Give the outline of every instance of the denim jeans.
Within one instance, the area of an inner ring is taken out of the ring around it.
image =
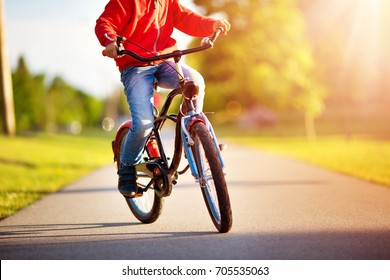
[[[174,89],[178,86],[179,79],[176,71],[174,62],[169,61],[166,63],[162,63],[158,65],[137,67],[139,66],[129,67],[124,69],[121,74],[121,80],[124,86],[132,120],[132,125],[126,138],[121,156],[121,162],[127,166],[132,166],[141,162],[142,158],[143,149],[147,139],[152,130],[154,121],[153,102],[153,86],[156,81],[160,88]],[[195,103],[196,112],[201,112],[203,105],[204,93],[205,85],[203,77],[194,69],[182,63],[183,73],[185,77],[190,79],[199,85],[199,92],[198,97]]]

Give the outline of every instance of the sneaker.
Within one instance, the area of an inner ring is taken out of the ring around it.
[[[118,180],[118,189],[121,194],[126,197],[132,198],[136,197],[137,193],[136,172],[136,170],[134,166],[126,166],[122,164],[121,164],[119,169],[117,173],[119,177]]]

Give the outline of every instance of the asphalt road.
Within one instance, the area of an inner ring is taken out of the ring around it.
[[[113,166],[104,167],[68,186],[59,192],[48,196],[29,207],[0,222],[0,256],[1,260],[12,259],[156,259],[193,259],[197,260],[206,259],[296,259],[300,260],[313,259],[390,259],[390,188],[380,186],[330,172],[303,163],[232,145],[223,153],[227,166],[226,170],[234,217],[232,230],[226,234],[218,234],[209,217],[199,189],[188,174],[182,175],[171,196],[166,199],[162,216],[153,224],[145,225],[138,222],[131,214],[127,205],[116,189],[116,172]]]

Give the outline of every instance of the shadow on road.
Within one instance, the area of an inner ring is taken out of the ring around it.
[[[331,259],[374,260],[390,258],[390,230],[372,230],[368,231],[360,230],[343,231],[291,232],[238,233],[220,234],[213,231],[197,232],[159,231],[143,231],[139,223],[78,223],[73,224],[58,224],[24,225],[1,227],[0,244],[0,259],[123,259],[264,259],[269,260],[273,259],[284,260]],[[140,228],[132,228],[132,232],[127,228],[136,226]],[[8,244],[9,239],[14,242]]]
[[[103,187],[95,188],[76,189],[71,189],[69,188],[60,190],[55,194],[68,194],[75,193],[73,194],[84,193],[103,192],[118,192],[117,188],[112,186],[113,187],[109,187],[101,188]]]
[[[138,222],[132,223],[102,223],[58,224],[25,225],[5,226],[0,227],[0,245],[2,240],[13,239],[22,239],[26,238],[33,239],[51,238],[76,237],[116,236],[125,235],[129,236],[134,235],[140,235],[142,239],[148,238],[147,236],[156,235],[154,239],[160,238],[159,235],[163,235],[164,238],[170,237],[199,236],[214,234],[217,233],[213,231],[207,232],[141,232],[127,231],[119,228],[128,228],[134,226],[142,227],[143,226],[147,227],[148,226]],[[60,234],[60,232],[65,232],[68,234]],[[77,234],[74,232],[80,232]],[[141,236],[146,236],[145,238]]]
[[[314,180],[295,180],[267,181],[253,181],[239,180],[241,181],[227,179],[228,188],[243,187],[254,187],[269,186],[273,186],[306,185],[310,186],[319,185],[326,185],[327,183],[326,181]],[[200,186],[196,183],[180,183],[180,179],[178,183],[178,184],[172,187],[175,189],[176,188],[180,189],[181,188],[198,187]]]

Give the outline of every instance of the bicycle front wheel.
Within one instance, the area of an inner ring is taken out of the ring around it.
[[[198,171],[199,176],[198,180],[200,185],[204,200],[211,218],[215,226],[219,232],[224,233],[228,232],[231,228],[232,224],[232,214],[229,196],[226,182],[221,163],[218,154],[220,152],[217,148],[206,126],[201,122],[199,122],[194,124],[191,130],[191,135],[194,141],[194,145],[192,146],[192,150]]]
[[[156,221],[162,212],[164,199],[159,197],[153,189],[145,189],[145,187],[151,179],[143,174],[137,174],[137,182],[138,188],[144,188],[145,190],[141,197],[131,198],[125,198],[126,201],[131,211],[136,218],[143,223],[152,223]],[[122,152],[125,138],[128,132],[128,129],[124,129],[118,139],[118,154],[119,156]],[[120,163],[120,155],[117,159],[117,165],[119,169]]]

